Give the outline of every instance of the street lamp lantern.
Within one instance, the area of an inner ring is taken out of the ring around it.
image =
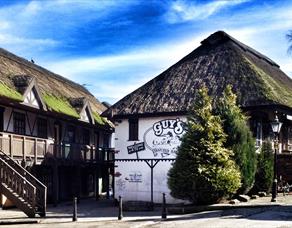
[[[280,132],[282,125],[282,124],[279,120],[277,115],[276,113],[275,120],[271,122],[271,124],[272,130],[275,136],[274,143],[274,170],[272,191],[272,198],[271,200],[272,202],[276,202],[277,192],[277,187],[278,189],[277,182],[277,158],[278,140],[278,136]]]
[[[276,114],[275,120],[271,122],[271,125],[273,133],[278,134],[279,134],[280,131],[282,126],[282,122],[280,122]]]

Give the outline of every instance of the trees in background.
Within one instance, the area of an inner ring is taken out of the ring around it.
[[[257,169],[255,177],[255,183],[252,190],[253,193],[262,192],[260,191],[266,192],[270,192],[272,187],[273,181],[274,155],[274,151],[273,151],[271,142],[263,142],[260,152],[257,156],[258,166],[257,164]]]
[[[224,146],[234,152],[233,158],[236,163],[239,167],[241,174],[241,186],[238,192],[239,194],[246,193],[251,189],[253,185],[255,180],[256,164],[257,160],[256,155],[255,141],[251,132],[247,124],[247,118],[236,103],[236,95],[232,91],[230,84],[225,90],[222,97],[219,99],[217,111],[223,121],[223,127],[224,131],[227,135],[227,139]]]

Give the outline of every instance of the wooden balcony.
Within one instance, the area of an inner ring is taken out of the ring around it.
[[[95,146],[92,146],[80,144],[74,144],[64,143],[62,144],[49,144],[48,148],[47,153],[54,157],[58,159],[69,160],[77,161],[90,162],[98,162],[113,161],[114,159],[114,149],[112,148],[95,148]]]
[[[13,134],[0,133],[0,149],[3,151],[12,158],[16,160],[31,160],[37,162],[38,160],[42,160],[45,156],[47,152],[47,144],[48,144],[46,139],[37,138],[35,137],[25,136]]]
[[[0,133],[0,149],[12,158],[16,160],[22,160],[35,162],[36,164],[39,163],[47,157],[51,157],[62,160],[66,160],[84,162],[99,162],[114,161],[114,148],[97,148],[93,145],[90,146],[88,145],[73,143],[66,143],[56,144],[52,143],[52,140],[43,139],[35,137],[12,134]]]

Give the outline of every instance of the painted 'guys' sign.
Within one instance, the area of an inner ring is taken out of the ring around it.
[[[170,119],[162,120],[158,122],[154,123],[153,127],[154,133],[156,136],[160,136],[163,134],[164,130],[170,129],[174,129],[173,130],[176,135],[179,135],[183,133],[184,129],[184,122],[180,121],[180,119],[178,118],[176,119]]]
[[[177,149],[180,144],[180,140],[185,130],[185,123],[178,118],[174,119],[165,119],[154,123],[152,127],[145,132],[144,137],[145,146],[153,152],[154,157],[159,157],[163,158],[171,156],[175,157]]]

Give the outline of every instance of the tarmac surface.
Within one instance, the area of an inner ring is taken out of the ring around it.
[[[105,200],[96,201],[93,199],[81,200],[78,206],[78,222],[72,222],[73,207],[71,202],[63,203],[55,207],[48,205],[47,214],[46,218],[37,217],[33,219],[28,218],[25,214],[17,209],[4,210],[0,209],[0,222],[1,228],[8,227],[12,228],[17,227],[81,227],[134,227],[138,228],[143,227],[219,227],[217,228],[226,227],[235,228],[248,227],[292,227],[292,195],[285,196],[279,195],[276,203],[270,203],[271,197],[264,197],[252,200],[246,203],[240,203],[236,205],[224,204],[216,204],[208,206],[204,208],[198,207],[201,212],[177,215],[171,214],[173,208],[169,208],[169,213],[166,220],[161,220],[161,208],[157,207],[152,211],[138,211],[132,212],[124,211],[122,220],[117,220],[118,212],[118,208],[113,206],[113,201]],[[29,222],[39,222],[36,224],[29,224]],[[23,222],[25,224],[15,224]],[[10,221],[12,224],[8,225]]]

